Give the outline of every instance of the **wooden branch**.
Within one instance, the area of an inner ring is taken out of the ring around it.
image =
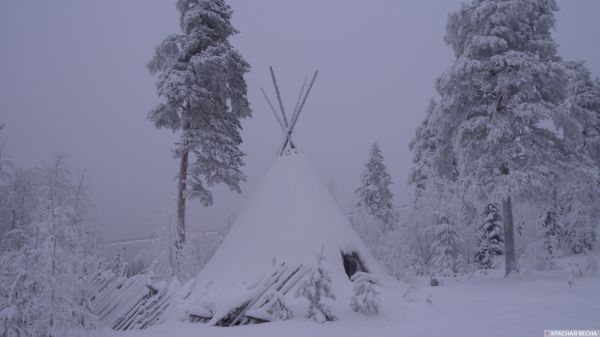
[[[300,92],[296,103],[294,109],[292,117],[292,121],[295,121],[293,120],[297,119],[298,109],[304,93],[305,87],[307,82],[307,78],[305,78]]]
[[[297,113],[296,112],[295,118],[292,122],[290,129],[293,130],[294,127],[298,119],[299,115],[303,108],[309,94],[317,77],[319,71],[315,71],[309,86],[300,106]]]
[[[283,118],[283,123],[286,129],[288,128],[288,123],[284,108],[281,97],[280,92],[275,76],[274,72],[272,67],[271,66],[269,67],[274,87],[275,87],[277,97],[280,107]]]
[[[260,89],[263,94],[264,97],[268,104],[276,119],[282,130],[283,131],[285,132],[285,128],[280,118],[272,104],[266,93],[262,87]]]

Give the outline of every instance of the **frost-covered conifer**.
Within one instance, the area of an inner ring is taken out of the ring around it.
[[[568,96],[564,103],[564,108],[570,111],[570,115],[580,123],[566,126],[564,130],[565,136],[572,143],[590,156],[596,166],[600,168],[600,79],[593,80],[590,72],[582,62],[566,62],[565,64],[569,77]]]
[[[168,36],[156,49],[155,54],[148,64],[148,68],[152,74],[159,74],[157,85],[158,95],[165,100],[149,112],[149,119],[158,127],[180,132],[180,139],[174,151],[174,156],[180,160],[178,189],[177,221],[179,238],[178,245],[183,245],[185,238],[185,199],[198,198],[204,205],[212,205],[212,194],[209,188],[222,182],[232,190],[240,192],[240,183],[246,178],[241,169],[243,165],[243,154],[239,148],[242,141],[240,134],[242,118],[251,117],[251,111],[247,98],[247,88],[243,75],[249,71],[249,65],[227,40],[237,32],[231,25],[232,9],[222,0],[177,0],[177,6],[180,16],[181,33]]]
[[[385,232],[393,229],[397,220],[397,216],[394,210],[393,201],[393,195],[390,189],[392,183],[391,178],[386,169],[384,162],[384,158],[379,146],[376,142],[370,150],[369,159],[365,166],[365,170],[360,174],[361,185],[356,191],[359,199],[358,203],[358,207],[364,207],[368,213],[380,220],[383,226],[382,230]]]
[[[494,256],[498,256],[504,254],[504,236],[502,230],[502,225],[500,211],[497,205],[493,203],[489,203],[486,207],[485,211],[483,212],[484,222],[479,229],[479,240],[475,260],[482,268],[489,268],[493,267],[493,260]]]
[[[22,224],[5,234],[4,241],[10,241],[0,256],[0,270],[3,270],[0,285],[0,319],[7,324],[0,325],[0,336],[11,333],[22,336],[81,336],[95,324],[95,318],[90,309],[88,301],[91,296],[87,291],[87,282],[93,273],[88,262],[91,257],[93,244],[89,236],[91,232],[85,216],[85,185],[83,180],[74,183],[64,163],[64,158],[60,155],[51,165],[39,171],[37,182],[35,186],[36,206],[32,211],[31,222]]]
[[[35,169],[26,169],[15,167],[11,167],[8,171],[5,181],[0,187],[0,239],[6,233],[17,229],[31,223],[34,215],[33,211],[38,205],[39,199],[36,194],[36,189],[39,185],[39,170]],[[2,242],[0,243],[0,252],[3,248]]]
[[[539,252],[545,259],[547,268],[553,268],[553,258],[560,256],[560,241],[564,233],[562,226],[558,217],[558,213],[555,207],[548,206],[543,212],[539,219],[537,225],[538,229],[538,237],[543,251]]]
[[[322,247],[320,252],[315,254],[317,261],[317,266],[299,286],[296,292],[296,297],[303,297],[307,299],[309,303],[309,308],[305,317],[319,323],[323,323],[326,321],[332,321],[336,319],[331,307],[321,301],[326,298],[335,299],[331,286],[330,272],[324,268],[323,263],[326,258],[324,252],[324,247]]]
[[[559,214],[563,231],[561,239],[565,244],[564,248],[572,253],[577,254],[592,250],[594,245],[597,240],[596,233],[597,229],[600,224],[600,205],[596,204],[600,196],[600,185],[579,183],[573,179],[569,179],[563,190],[559,199],[560,203]]]
[[[378,288],[377,280],[374,275],[363,272],[358,272],[353,275],[351,279],[353,283],[353,295],[350,304],[353,311],[368,315],[378,314],[381,306],[379,298],[380,292],[377,288]]]
[[[437,133],[436,147],[432,162],[437,172],[454,175],[460,185],[478,189],[492,199],[501,200],[505,240],[505,271],[507,275],[516,269],[516,259],[513,228],[513,198],[545,195],[554,188],[557,176],[573,170],[589,171],[588,160],[560,135],[563,126],[579,124],[562,104],[567,96],[568,73],[557,53],[557,44],[552,40],[551,31],[554,27],[554,16],[557,6],[554,0],[474,0],[449,16],[445,40],[452,48],[456,57],[454,64],[435,83],[440,99],[428,119]]]
[[[409,148],[413,154],[413,161],[409,175],[408,183],[415,187],[415,199],[420,199],[429,182],[433,181],[438,175],[435,171],[434,162],[438,147],[437,143],[439,138],[436,126],[434,113],[437,105],[436,101],[432,99],[429,104],[426,110],[427,115],[423,122],[417,129],[414,137],[409,144]]]
[[[268,300],[268,307],[267,312],[271,315],[274,320],[287,320],[293,318],[293,314],[291,310],[286,306],[285,299],[282,293],[277,290],[269,295]]]
[[[596,232],[600,225],[600,188],[598,175],[584,175],[576,174],[566,174],[560,177],[559,199],[560,203],[560,216],[564,229],[565,240],[571,252],[577,254],[581,253],[592,248],[597,239]],[[564,128],[564,136],[574,148],[590,157],[595,166],[600,170],[600,82],[592,80],[590,73],[581,62],[566,62],[569,75],[568,98],[564,101],[564,106],[579,123],[570,125],[566,124]]]
[[[433,276],[446,277],[455,276],[459,271],[458,261],[460,257],[458,245],[462,239],[455,230],[455,224],[451,223],[447,216],[440,214],[436,215],[437,221],[425,228],[425,232],[428,237],[431,244],[430,251],[431,253],[429,263],[430,271]]]

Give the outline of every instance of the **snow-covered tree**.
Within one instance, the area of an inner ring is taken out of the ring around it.
[[[569,75],[568,96],[564,103],[565,109],[569,110],[571,116],[579,122],[578,124],[568,125],[564,128],[565,138],[567,139],[582,151],[585,151],[591,158],[597,167],[600,168],[600,79],[593,80],[590,72],[582,62],[566,62],[565,65]]]
[[[182,250],[176,249],[176,242],[178,238],[177,230],[173,215],[169,212],[162,212],[150,226],[152,239],[150,244],[150,248],[141,253],[146,261],[145,263],[152,274],[159,279],[164,280],[170,280],[174,278],[180,279],[183,261],[182,260]]]
[[[548,206],[544,210],[537,223],[538,238],[541,245],[542,251],[540,253],[545,259],[547,261],[546,265],[549,269],[553,267],[553,258],[560,256],[560,243],[561,239],[564,235],[564,231],[561,224],[556,207],[552,206]]]
[[[575,254],[583,253],[592,249],[597,240],[596,233],[600,225],[600,206],[598,204],[600,185],[592,183],[578,183],[573,179],[569,179],[561,192],[559,199],[559,216],[561,224],[563,230],[561,239],[565,244],[563,248]]]
[[[590,249],[596,241],[596,232],[600,225],[600,177],[593,175],[570,174],[561,176],[559,192],[560,216],[564,230],[565,240],[572,253],[578,254]],[[579,123],[565,127],[564,136],[577,151],[585,154],[590,157],[596,168],[600,170],[600,82],[592,80],[590,73],[581,62],[566,62],[569,75],[568,98],[564,101],[564,106]]]
[[[554,24],[554,11],[558,10],[554,0],[474,0],[449,16],[445,41],[452,47],[456,57],[454,64],[435,83],[440,99],[428,117],[428,123],[435,126],[437,140],[432,162],[440,176],[449,176],[461,185],[488,197],[492,200],[501,200],[504,235],[506,275],[517,269],[513,225],[513,197],[533,198],[546,195],[554,188],[557,176],[574,170],[589,173],[589,161],[572,147],[562,136],[562,129],[579,123],[563,105],[567,92],[568,74],[563,62],[557,55],[557,46],[550,35]]]
[[[409,230],[412,252],[427,267],[424,271],[434,276],[445,277],[466,271],[467,261],[465,257],[474,255],[471,247],[466,246],[465,233],[474,232],[475,228],[471,229],[466,221],[471,216],[467,216],[472,213],[465,208],[466,201],[460,193],[460,186],[454,182],[433,173],[423,182],[410,214],[406,217],[412,220],[404,227]]]
[[[381,306],[379,297],[380,293],[377,280],[375,276],[371,274],[363,272],[358,272],[353,275],[351,279],[353,283],[353,295],[350,302],[351,307],[353,311],[368,315],[378,314]]]
[[[475,261],[483,268],[493,268],[493,257],[503,255],[504,247],[503,243],[504,237],[502,230],[502,221],[499,208],[496,204],[491,203],[486,206],[483,216],[485,220],[479,228],[479,238],[477,250],[475,257]]]
[[[0,189],[0,238],[4,237],[4,233],[17,229],[29,224],[33,221],[33,212],[38,206],[39,199],[36,190],[39,184],[40,173],[38,169],[26,169],[15,167],[9,170],[8,176]],[[0,244],[0,250],[2,250],[2,244]]]
[[[38,185],[35,185],[36,206],[32,211],[33,216],[30,223],[25,223],[7,233],[5,240],[12,240],[12,244],[5,245],[6,249],[0,257],[0,270],[3,270],[0,285],[0,318],[5,324],[0,327],[0,335],[11,333],[22,336],[81,336],[94,325],[95,317],[91,312],[88,300],[91,296],[87,291],[87,282],[94,272],[87,263],[92,256],[93,242],[89,237],[91,233],[85,214],[85,180],[72,181],[63,156],[58,156],[52,164],[39,171]]]
[[[284,296],[280,291],[275,291],[268,295],[268,306],[267,311],[271,316],[275,320],[287,320],[293,318],[293,313],[286,305]]]
[[[317,265],[308,276],[308,278],[304,279],[297,289],[296,293],[296,297],[303,297],[307,299],[309,303],[309,308],[305,317],[319,323],[323,323],[327,321],[332,321],[336,319],[331,307],[323,302],[323,299],[335,299],[335,296],[332,290],[330,272],[326,270],[323,264],[326,258],[324,251],[324,247],[322,247],[320,252],[315,254],[317,261]]]
[[[414,137],[409,144],[409,148],[413,154],[413,162],[410,171],[408,180],[409,184],[413,185],[415,189],[415,200],[420,198],[427,186],[427,184],[438,176],[435,170],[434,162],[438,147],[437,143],[439,138],[437,135],[437,130],[433,115],[436,110],[437,104],[435,100],[431,99],[426,111],[426,117],[422,123],[417,129]]]
[[[356,191],[359,199],[358,203],[358,207],[364,207],[368,213],[379,219],[383,226],[382,230],[386,232],[394,228],[397,220],[397,215],[394,210],[393,201],[393,195],[390,189],[392,183],[391,178],[386,169],[384,162],[384,158],[379,146],[376,142],[371,148],[369,155],[369,159],[365,165],[365,170],[360,174],[361,185]]]
[[[450,221],[447,216],[440,214],[436,215],[437,220],[425,228],[425,233],[431,244],[430,251],[431,253],[429,263],[430,271],[432,276],[443,277],[451,277],[456,275],[459,271],[459,262],[460,254],[458,246],[462,239],[455,230],[455,224]]]
[[[232,10],[223,0],[177,0],[177,6],[180,16],[180,26],[182,33],[167,36],[156,49],[155,54],[148,64],[148,68],[152,74],[159,74],[157,85],[158,95],[165,100],[151,110],[148,117],[158,127],[180,132],[180,139],[174,151],[174,156],[180,160],[178,181],[177,222],[179,236],[178,245],[183,245],[185,238],[185,201],[189,198],[199,199],[204,205],[211,205],[213,200],[210,188],[217,184],[223,183],[236,192],[240,192],[240,183],[246,178],[241,169],[243,165],[243,154],[239,147],[242,141],[240,134],[242,118],[251,117],[251,111],[247,98],[247,88],[243,75],[249,71],[249,65],[227,40],[237,32],[231,24]]]

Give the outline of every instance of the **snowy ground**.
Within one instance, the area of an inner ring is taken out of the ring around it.
[[[476,275],[469,278],[446,280],[444,286],[430,288],[423,279],[414,294],[414,301],[410,302],[403,297],[409,286],[401,283],[397,289],[388,289],[382,313],[375,317],[365,317],[350,311],[349,306],[339,302],[336,308],[339,320],[319,325],[309,321],[300,316],[288,321],[228,328],[213,327],[199,323],[184,323],[172,322],[146,330],[127,332],[102,331],[101,335],[108,337],[130,337],[247,336],[276,337],[311,336],[462,336],[544,336],[544,329],[600,329],[600,275],[589,277],[576,278],[573,286],[568,285],[568,273],[562,270],[548,272],[536,272],[523,277],[505,278],[498,273],[487,275]],[[431,303],[427,303],[426,298],[430,298]]]

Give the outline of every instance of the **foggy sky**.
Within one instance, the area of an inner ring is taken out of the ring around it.
[[[234,10],[233,25],[242,32],[231,40],[253,68],[246,78],[254,117],[242,122],[247,179],[241,196],[222,188],[216,189],[214,207],[204,209],[196,200],[189,203],[189,225],[210,228],[220,227],[228,210],[238,212],[272,160],[283,136],[259,91],[260,85],[272,93],[268,65],[274,66],[288,110],[293,106],[303,79],[317,69],[321,72],[295,129],[295,142],[318,169],[324,182],[332,185],[341,207],[347,211],[355,201],[354,192],[370,147],[376,141],[380,143],[394,184],[393,190],[398,205],[405,203],[409,194],[406,182],[411,157],[407,146],[424,114],[429,98],[435,95],[434,81],[452,62],[452,51],[443,42],[447,14],[459,8],[460,0],[429,1],[261,0],[228,0]],[[156,130],[146,117],[147,113],[159,100],[155,91],[155,78],[149,75],[145,65],[152,55],[154,48],[166,35],[178,32],[178,17],[173,1],[121,0],[84,1],[78,0],[34,1],[0,1],[0,121],[7,125],[0,136],[12,161],[22,167],[39,166],[51,160],[53,153],[67,153],[70,166],[76,171],[87,168],[91,183],[96,218],[109,238],[147,236],[147,224],[164,212],[174,209],[176,189],[174,179],[178,166],[170,151],[177,136],[166,130]],[[600,1],[595,0],[560,1],[555,38],[565,59],[583,59],[595,75],[600,75],[600,20]]]

